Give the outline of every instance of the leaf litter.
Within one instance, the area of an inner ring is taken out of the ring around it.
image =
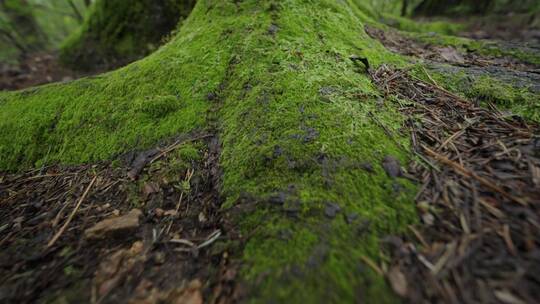
[[[140,303],[228,303],[234,300],[238,290],[235,278],[237,264],[229,259],[228,236],[220,209],[221,200],[218,194],[215,174],[218,154],[209,135],[195,135],[191,138],[182,136],[176,141],[148,152],[133,153],[122,158],[126,164],[108,163],[68,167],[52,166],[16,174],[0,173],[0,302],[55,302],[115,303],[119,302]],[[200,157],[191,160],[175,150],[181,149],[184,143],[196,148]],[[204,222],[199,221],[202,214]]]
[[[405,72],[384,65],[370,75],[387,98],[402,100],[399,111],[409,118],[403,130],[411,135],[411,144],[417,158],[406,171],[421,185],[416,200],[421,224],[411,228],[412,233],[387,246],[392,262],[380,268],[386,269],[386,277],[396,293],[414,303],[536,303],[540,296],[540,190],[538,186],[540,163],[540,128],[517,117],[500,113],[492,103],[485,109],[449,92],[434,83],[425,82]]]

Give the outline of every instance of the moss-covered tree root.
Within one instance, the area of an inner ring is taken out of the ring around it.
[[[345,303],[360,299],[369,302],[385,303],[397,301],[382,278],[362,261],[379,259],[379,239],[386,234],[400,232],[416,218],[413,200],[414,188],[407,180],[389,178],[381,165],[384,159],[405,162],[409,157],[407,136],[389,138],[378,123],[383,122],[388,130],[397,135],[404,118],[390,105],[385,104],[366,72],[366,63],[373,67],[384,63],[403,64],[402,58],[387,51],[382,45],[364,34],[364,22],[374,22],[368,1],[300,0],[272,1],[200,0],[178,34],[166,45],[145,59],[113,72],[101,76],[0,95],[0,168],[14,170],[51,163],[82,163],[111,158],[134,147],[144,148],[172,135],[206,128],[209,120],[217,119],[217,129],[222,142],[220,165],[223,171],[220,190],[234,224],[248,238],[238,256],[244,265],[240,275],[249,288],[248,299],[254,302],[295,302]]]

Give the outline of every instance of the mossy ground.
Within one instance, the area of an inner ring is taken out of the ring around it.
[[[453,36],[442,34],[438,34],[434,32],[430,33],[420,33],[412,31],[407,33],[408,36],[423,42],[436,45],[457,47],[456,48],[465,52],[475,52],[481,55],[499,57],[511,57],[524,62],[536,65],[540,65],[540,54],[533,49],[529,50],[525,48],[517,48],[510,46],[505,46],[493,41],[479,40],[474,40],[462,37]]]
[[[116,71],[95,77],[82,79],[66,84],[55,84],[33,88],[18,92],[5,92],[0,94],[0,127],[3,131],[0,135],[0,167],[9,170],[39,166],[52,162],[68,164],[84,163],[111,158],[119,153],[135,148],[146,148],[167,137],[205,127],[205,115],[210,106],[206,98],[209,91],[221,82],[230,56],[227,46],[221,46],[221,33],[226,24],[235,20],[225,18],[214,21],[203,27],[199,26],[198,22],[207,22],[207,17],[200,13],[193,16],[204,20],[196,22],[187,22],[182,33],[167,45],[147,58]]]
[[[500,42],[484,40],[476,40],[455,36],[448,35],[448,33],[457,32],[463,28],[459,25],[449,31],[446,22],[436,23],[416,23],[410,20],[392,16],[384,22],[400,30],[400,35],[429,46],[448,46],[456,49],[459,54],[473,54],[481,59],[485,57],[486,62],[501,60],[506,63],[499,67],[492,68],[479,66],[463,67],[434,63],[429,61],[418,64],[417,58],[410,58],[410,62],[416,65],[411,69],[415,76],[429,82],[433,79],[445,88],[463,97],[482,102],[491,102],[503,109],[532,121],[540,122],[540,96],[534,72],[535,68],[540,65],[540,55],[532,48],[525,46],[518,47],[514,44],[505,44]],[[377,23],[371,25],[382,30],[389,30],[385,24]],[[529,67],[530,71],[525,70],[523,66]],[[425,75],[428,70],[430,75]]]
[[[222,143],[221,166],[223,170],[221,193],[226,200],[224,208],[241,210],[235,222],[248,238],[241,255],[244,266],[241,275],[251,288],[253,301],[320,302],[352,302],[357,298],[381,303],[398,301],[382,279],[361,260],[363,256],[379,260],[379,239],[387,234],[401,232],[416,218],[413,200],[415,187],[405,179],[389,179],[380,164],[385,156],[393,156],[404,164],[410,159],[407,136],[398,133],[404,119],[390,101],[384,101],[372,83],[362,63],[350,60],[351,56],[367,58],[372,68],[384,63],[403,66],[405,59],[388,51],[364,33],[363,22],[374,22],[365,1],[299,1],[219,1],[205,0],[199,2],[179,33],[166,45],[145,59],[105,75],[0,95],[0,168],[11,171],[53,163],[84,163],[111,158],[130,149],[148,147],[161,139],[207,127],[209,120],[215,120]],[[325,210],[329,205],[341,208],[333,220]],[[391,139],[380,126],[380,122],[396,135]],[[242,205],[256,205],[254,212],[242,209]],[[374,167],[372,174],[364,169],[366,162]],[[270,203],[277,196],[285,199],[277,204]]]
[[[430,74],[432,78],[439,83],[444,83],[445,88],[466,98],[484,103],[489,102],[494,104],[502,110],[508,110],[513,115],[517,115],[533,122],[540,123],[540,94],[532,92],[529,88],[506,82],[488,75],[480,76],[471,76],[462,72],[458,73],[445,73],[441,71],[434,70],[430,70]],[[427,81],[431,81],[426,76],[424,71],[418,71],[417,75]]]

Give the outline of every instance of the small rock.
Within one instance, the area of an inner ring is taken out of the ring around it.
[[[335,218],[338,212],[339,213],[341,211],[341,207],[338,205],[334,203],[329,202],[327,203],[326,204],[325,211],[325,215],[329,218]]]
[[[215,92],[211,92],[207,94],[207,100],[209,101],[213,101],[217,99],[217,94],[213,93]]]
[[[269,203],[273,205],[282,205],[285,203],[287,196],[284,192],[279,192],[269,198]]]
[[[120,211],[118,209],[114,209],[112,212],[112,215],[116,217],[118,217],[120,215]]]
[[[156,208],[154,211],[155,216],[159,218],[164,216],[165,212],[164,210],[160,208]]]
[[[336,91],[337,90],[332,87],[321,87],[319,90],[319,94],[323,96],[328,96],[334,94]]]
[[[423,222],[428,226],[432,226],[434,224],[435,218],[431,213],[426,213],[421,216]]]
[[[208,220],[207,219],[206,215],[202,212],[200,212],[198,216],[198,219],[200,223],[204,223]]]
[[[399,161],[395,158],[391,156],[386,156],[383,161],[382,165],[387,174],[391,177],[394,178],[402,176],[402,172],[401,167]]]
[[[268,30],[268,32],[270,35],[274,35],[279,31],[279,27],[277,25],[273,24],[271,24]]]
[[[370,173],[374,173],[375,171],[373,165],[371,163],[365,162],[366,163],[362,163],[361,166],[362,169]]]
[[[398,267],[392,267],[388,273],[387,276],[388,279],[392,288],[399,296],[404,297],[407,295],[408,291],[407,280],[405,276]]]
[[[133,209],[127,214],[123,216],[106,219],[96,224],[90,228],[85,230],[85,237],[88,239],[100,239],[116,235],[130,232],[137,229],[140,225],[139,218],[142,214],[141,210],[137,209]]]
[[[349,224],[351,224],[360,217],[359,216],[358,214],[353,212],[354,213],[350,213],[345,216],[346,222]]]

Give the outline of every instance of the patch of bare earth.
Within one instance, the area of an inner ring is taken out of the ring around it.
[[[40,302],[101,303],[227,303],[234,300],[236,268],[229,256],[224,221],[219,211],[221,202],[217,190],[218,170],[217,166],[218,150],[217,140],[210,136],[201,135],[189,138],[184,137],[169,145],[147,151],[125,155],[122,159],[126,165],[116,165],[109,163],[71,167],[54,166],[18,174],[0,174],[0,303]],[[198,147],[199,160],[189,160],[176,153],[187,141]]]
[[[365,30],[371,37],[378,40],[391,51],[404,55],[425,60],[429,62],[449,64],[462,67],[497,67],[515,71],[519,71],[533,73],[540,73],[539,67],[531,64],[522,62],[517,59],[509,57],[500,57],[481,55],[473,50],[463,52],[452,46],[443,46],[426,43],[407,37],[392,29],[384,30],[369,26],[365,26]]]
[[[10,64],[0,63],[0,90],[17,90],[39,85],[55,82],[70,81],[88,74],[73,71],[64,67],[59,63],[57,55],[53,53],[33,53],[19,60],[18,64]]]
[[[524,122],[521,118],[505,116],[493,106],[482,108],[447,91],[435,84],[425,82],[408,75],[406,71],[395,70],[384,66],[372,73],[373,80],[389,98],[398,98],[401,102],[400,111],[410,119],[403,131],[410,133],[416,160],[407,171],[417,179],[421,187],[416,199],[421,224],[411,228],[410,236],[390,237],[387,241],[392,258],[386,273],[389,283],[398,294],[414,303],[536,303],[540,297],[540,136],[540,127]]]

